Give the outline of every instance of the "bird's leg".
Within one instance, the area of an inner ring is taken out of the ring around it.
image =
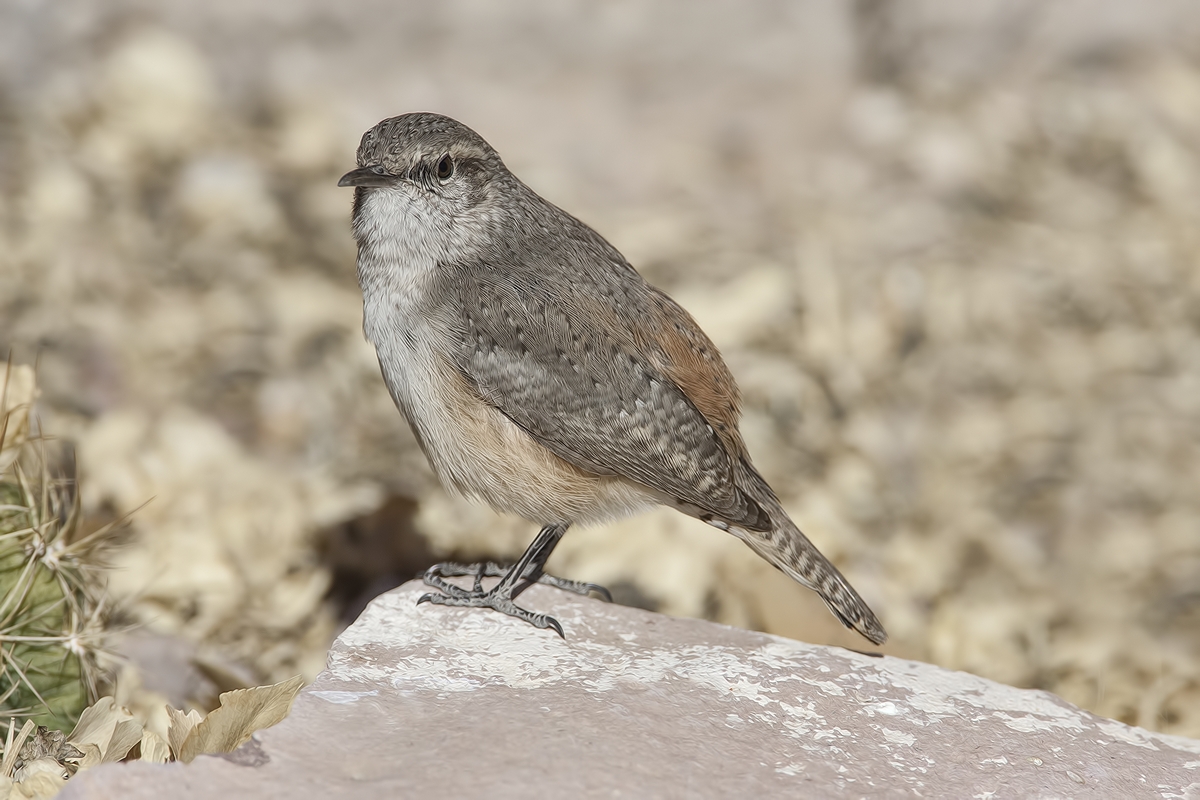
[[[465,564],[453,562],[443,562],[431,566],[424,574],[423,579],[426,584],[437,589],[448,596],[481,596],[486,593],[482,587],[482,579],[488,577],[503,577],[509,574],[511,568],[492,562]],[[606,602],[612,602],[612,595],[605,587],[598,584],[581,581],[575,581],[541,573],[535,581],[560,589],[585,596],[595,593],[601,596]],[[474,576],[474,587],[470,590],[465,590],[455,584],[448,582],[443,578],[464,576]],[[514,599],[534,582],[529,574],[532,568],[527,568],[524,581],[513,592]]]
[[[424,583],[442,592],[425,594],[417,601],[460,607],[487,607],[526,621],[538,628],[551,627],[563,637],[561,625],[553,618],[543,614],[537,614],[516,606],[515,599],[532,584],[539,582],[582,595],[594,591],[612,600],[607,590],[597,585],[548,576],[543,573],[544,564],[568,528],[564,523],[544,526],[536,538],[512,567],[506,570],[494,562],[471,565],[448,563],[434,565],[424,574]],[[474,587],[468,591],[446,581],[446,576],[474,575]],[[484,591],[481,584],[484,577],[501,577],[499,583],[490,590]]]

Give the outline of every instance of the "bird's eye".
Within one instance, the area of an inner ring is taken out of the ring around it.
[[[454,163],[450,155],[447,154],[440,159],[436,166],[436,176],[438,180],[444,182],[452,176],[454,171]]]

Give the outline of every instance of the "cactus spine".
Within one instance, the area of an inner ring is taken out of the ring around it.
[[[85,537],[79,536],[79,503],[73,480],[53,477],[47,459],[44,439],[30,432],[30,407],[36,394],[33,369],[9,365],[0,372],[0,520],[0,709],[5,717],[26,716],[53,729],[71,730],[83,709],[97,697],[101,672],[100,636],[106,619],[101,576],[94,559],[107,531],[102,530]]]

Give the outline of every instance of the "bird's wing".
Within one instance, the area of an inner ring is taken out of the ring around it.
[[[652,290],[630,271],[634,283],[615,281],[602,286],[573,283],[552,298],[538,280],[508,271],[462,267],[445,270],[447,290],[455,299],[444,307],[463,316],[454,327],[462,334],[457,366],[483,398],[559,457],[583,470],[602,475],[618,475],[660,492],[700,515],[757,528],[766,524],[763,510],[734,484],[735,461],[708,420],[678,386],[637,345],[628,320],[646,324]]]

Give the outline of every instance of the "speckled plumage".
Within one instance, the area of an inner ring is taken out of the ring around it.
[[[670,505],[741,537],[759,555],[820,595],[841,621],[877,643],[887,638],[881,625],[855,591],[788,518],[771,489],[753,468],[738,429],[740,395],[715,347],[683,309],[645,281],[611,245],[589,227],[536,195],[507,170],[496,153],[479,135],[452,119],[432,114],[409,114],[383,121],[364,136],[358,151],[359,168],[343,178],[342,185],[356,185],[353,220],[359,248],[358,273],[364,296],[364,331],[376,347],[385,381],[441,480],[451,488],[550,527],[615,518],[658,504]]]

